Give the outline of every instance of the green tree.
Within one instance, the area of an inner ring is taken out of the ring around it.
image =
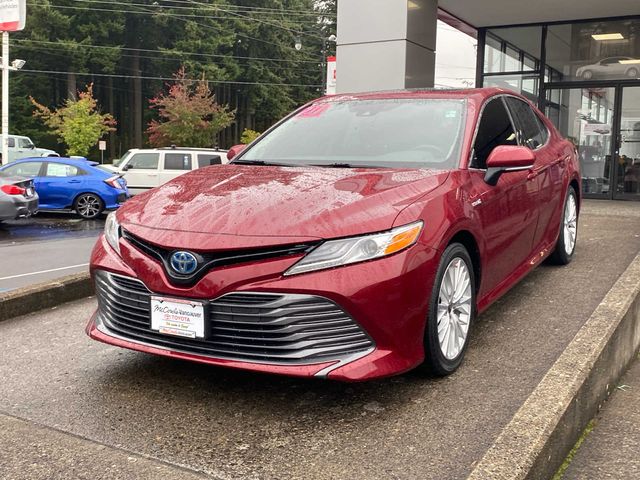
[[[89,84],[84,91],[78,92],[78,99],[68,98],[62,107],[52,111],[47,107],[38,103],[34,98],[30,99],[35,108],[34,116],[41,119],[68,147],[67,154],[72,155],[86,156],[89,152],[90,148],[95,145],[102,136],[114,129],[116,122],[110,114],[100,114],[96,100],[93,96],[93,85]]]
[[[257,139],[261,134],[262,133],[247,128],[243,131],[240,139],[240,143],[243,144],[247,145],[251,143]]]
[[[210,89],[204,75],[200,81],[192,81],[187,78],[185,69],[181,68],[174,76],[175,82],[170,86],[167,94],[162,93],[156,97],[150,100],[151,107],[158,111],[159,120],[152,120],[149,124],[147,131],[150,145],[160,147],[174,145],[193,147],[213,147],[216,141],[216,135],[222,130],[232,124],[235,114],[225,105],[219,105]]]

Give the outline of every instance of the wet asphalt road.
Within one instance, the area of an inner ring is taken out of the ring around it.
[[[71,214],[46,214],[42,213],[29,219],[0,223],[0,292],[38,283],[87,270],[90,253],[97,238],[104,228],[104,216],[97,220],[85,221]]]
[[[568,268],[542,265],[481,317],[476,325],[466,361],[458,372],[446,379],[434,379],[415,371],[392,379],[352,385],[315,380],[292,379],[203,366],[123,350],[90,341],[82,331],[95,306],[94,298],[0,323],[0,376],[3,380],[0,395],[0,451],[22,453],[0,459],[0,466],[9,478],[63,478],[73,471],[73,478],[107,478],[105,463],[123,473],[119,478],[186,478],[185,468],[221,479],[464,479],[640,249],[640,209],[637,204],[588,202],[582,215],[577,258]],[[173,468],[155,476],[144,462],[156,462],[156,468]],[[89,454],[98,455],[95,462],[86,461]],[[64,439],[69,447],[60,448]]]

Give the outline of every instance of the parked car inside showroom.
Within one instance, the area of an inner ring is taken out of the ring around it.
[[[39,210],[44,211],[54,211],[73,212],[85,219],[92,219],[97,217],[105,211],[117,209],[130,197],[125,180],[120,175],[100,169],[97,162],[90,162],[84,159],[56,158],[31,158],[20,160],[4,166],[0,170],[8,174],[32,178],[40,199]]]
[[[91,265],[99,306],[86,328],[89,336],[102,342],[139,351],[215,365],[282,374],[359,381],[399,374],[421,365],[438,376],[450,374],[461,365],[476,317],[548,257],[558,264],[568,264],[575,254],[581,178],[575,149],[530,102],[507,89],[401,91],[324,97],[295,111],[246,148],[231,149],[231,164],[197,170],[141,195],[108,217],[104,233],[93,250]]]
[[[0,222],[7,220],[14,220],[22,218],[27,218],[35,214],[38,209],[38,197],[33,184],[33,180],[28,178],[8,175],[7,173],[0,172]]]

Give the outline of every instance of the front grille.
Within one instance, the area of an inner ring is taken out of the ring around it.
[[[207,339],[188,339],[168,336],[150,329],[150,305],[152,293],[139,280],[98,271],[96,275],[96,289],[99,305],[99,318],[110,333],[132,341],[210,357],[242,361],[283,364],[307,364],[341,359],[373,348],[373,341],[355,321],[335,303],[323,297],[307,295],[269,294],[246,292],[228,294],[210,302],[208,307],[210,327]]]
[[[123,229],[122,234],[123,238],[141,252],[160,261],[171,282],[181,286],[190,286],[194,284],[212,269],[244,263],[275,258],[285,258],[289,256],[305,254],[311,251],[318,243],[295,244],[243,250],[231,250],[212,252],[192,252],[198,262],[198,269],[191,275],[180,275],[170,267],[170,257],[178,249],[166,249],[150,243],[138,237]]]

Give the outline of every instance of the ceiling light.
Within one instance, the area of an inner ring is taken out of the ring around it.
[[[619,60],[619,63],[622,64],[640,64],[640,58],[638,59],[629,59]]]
[[[420,7],[422,6],[415,1],[409,0],[408,3],[408,9],[410,10],[414,10],[422,8]]]
[[[615,40],[620,40],[624,39],[624,36],[620,33],[609,33],[605,34],[593,34],[592,37],[593,39],[598,41]]]

